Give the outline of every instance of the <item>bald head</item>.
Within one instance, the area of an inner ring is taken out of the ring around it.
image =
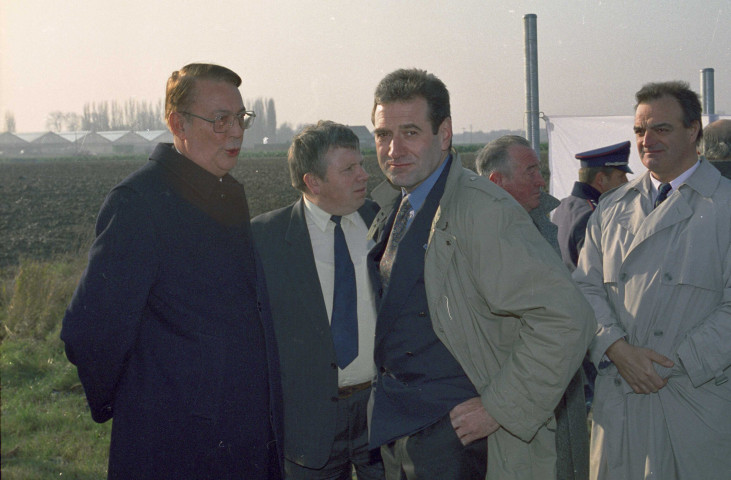
[[[731,160],[731,120],[727,119],[722,119],[711,123],[704,129],[703,140],[703,148],[704,156],[709,160]]]

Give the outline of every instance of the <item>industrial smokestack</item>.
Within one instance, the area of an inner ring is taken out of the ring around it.
[[[531,145],[538,155],[540,155],[539,101],[538,88],[537,38],[537,16],[534,14],[526,14],[524,17],[525,45],[525,65],[526,87],[526,112],[525,123],[527,138]]]
[[[714,83],[714,68],[705,68],[700,71],[701,94],[703,113],[707,115],[715,115]]]

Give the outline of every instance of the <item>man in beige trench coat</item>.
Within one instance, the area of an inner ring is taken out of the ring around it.
[[[603,196],[590,221],[574,278],[594,309],[600,329],[590,348],[591,358],[598,368],[593,415],[591,458],[591,479],[690,479],[731,478],[731,357],[731,182],[695,153],[702,134],[701,107],[697,95],[681,82],[647,84],[638,92],[634,128],[639,155],[648,172]]]

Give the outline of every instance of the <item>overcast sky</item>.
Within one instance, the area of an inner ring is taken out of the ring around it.
[[[523,128],[525,105],[524,14],[537,14],[540,99],[540,109],[548,115],[632,115],[634,93],[647,81],[684,80],[700,93],[700,69],[715,68],[715,113],[731,113],[731,0],[534,0],[439,0],[402,1],[398,0],[255,0],[129,0],[113,2],[102,0],[0,0],[0,128],[4,127],[5,111],[14,113],[17,132],[43,131],[49,111],[82,112],[83,103],[130,99],[156,101],[164,97],[164,85],[171,72],[190,62],[210,62],[225,65],[243,76],[243,98],[269,97],[275,99],[278,122],[288,121],[294,125],[328,119],[347,124],[369,126],[373,89],[384,75],[400,67],[421,67],[439,76],[451,91],[454,132]]]

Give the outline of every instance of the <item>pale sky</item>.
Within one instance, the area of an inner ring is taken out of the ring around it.
[[[243,76],[242,94],[247,100],[262,96],[275,99],[278,123],[304,124],[323,119],[369,127],[373,90],[384,75],[401,67],[421,67],[440,77],[450,89],[454,132],[524,128],[525,94],[524,49],[524,14],[537,14],[540,109],[547,115],[632,115],[635,91],[649,81],[684,80],[700,94],[700,69],[715,68],[715,113],[731,113],[731,0],[454,0],[358,0],[255,0],[129,0],[112,2],[103,0],[0,0],[0,130],[7,110],[15,115],[17,133],[43,131],[50,111],[81,112],[84,103],[134,98],[149,101],[161,100],[169,73],[191,62],[214,62],[230,68]]]

